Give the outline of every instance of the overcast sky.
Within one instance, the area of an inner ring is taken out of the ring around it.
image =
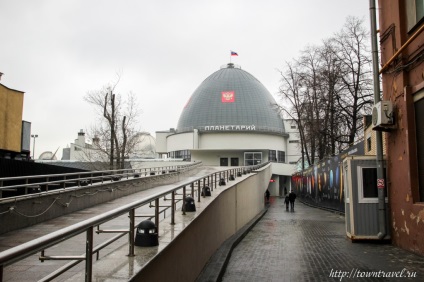
[[[299,50],[309,45],[316,45],[340,30],[345,22],[347,16],[355,16],[365,20],[365,27],[369,27],[369,2],[365,0],[295,0],[238,0],[157,0],[153,1],[135,0],[118,1],[94,0],[0,0],[0,25],[1,33],[0,56],[0,72],[4,73],[0,83],[8,87],[25,92],[23,119],[32,123],[32,134],[38,134],[35,149],[36,159],[44,151],[57,151],[57,158],[61,158],[63,149],[76,139],[79,129],[87,130],[95,122],[96,116],[92,107],[82,99],[88,91],[97,90],[116,79],[116,74],[121,72],[121,79],[116,89],[118,94],[136,93],[141,111],[139,128],[155,136],[155,131],[165,130],[176,126],[183,107],[191,95],[204,79],[230,61],[230,50],[236,51],[239,57],[232,57],[232,62],[239,65],[262,82],[278,101],[279,74],[277,69],[282,69],[285,61],[289,61],[299,56]]]

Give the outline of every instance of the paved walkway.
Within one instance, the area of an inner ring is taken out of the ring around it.
[[[287,212],[281,198],[271,198],[271,203],[268,211],[243,239],[233,251],[222,281],[350,281],[424,281],[424,257],[415,255],[388,244],[367,243],[361,242],[353,243],[346,237],[344,217],[334,213],[307,206],[296,201],[295,212]],[[362,278],[374,271],[380,278]],[[404,275],[405,277],[384,278],[384,275]],[[408,279],[408,275],[416,276]]]

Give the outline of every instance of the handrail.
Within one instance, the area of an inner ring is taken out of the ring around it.
[[[4,251],[0,253],[0,282],[3,281],[4,267],[30,256],[38,252],[46,249],[84,232],[87,233],[85,261],[86,259],[86,281],[91,281],[91,275],[92,261],[91,257],[93,253],[98,252],[93,244],[93,228],[124,214],[129,213],[130,218],[129,235],[129,256],[134,255],[134,232],[132,232],[136,227],[134,224],[135,210],[154,201],[157,205],[160,198],[170,194],[172,195],[172,208],[176,208],[175,202],[185,200],[186,194],[186,187],[191,187],[193,192],[195,185],[198,190],[198,201],[200,201],[200,184],[202,181],[204,186],[207,178],[210,186],[210,178],[212,182],[215,176],[215,188],[218,174],[220,182],[222,175],[229,180],[231,174],[236,176],[236,172],[248,172],[259,169],[269,164],[269,162],[260,164],[254,166],[236,167],[226,170],[212,173],[178,185],[165,191],[144,198],[99,215],[56,231],[20,245]],[[175,194],[179,189],[183,189],[183,199],[175,199]],[[157,208],[155,210],[155,218],[156,226],[159,226],[159,212]],[[70,268],[67,267],[59,274],[55,273],[56,276]],[[174,211],[171,216],[174,223]],[[69,260],[74,260],[75,258],[68,257]],[[79,262],[83,260],[79,257]]]
[[[165,171],[169,172],[174,170],[178,171],[188,167],[200,164],[199,162],[189,164],[170,166],[146,168],[121,169],[117,170],[93,171],[78,172],[58,174],[36,175],[0,178],[0,200],[1,202],[2,190],[25,188],[25,195],[29,194],[26,188],[29,188],[53,185],[65,183],[73,183],[78,181],[78,185],[73,186],[80,186],[80,181],[86,180],[90,180],[91,184],[93,184],[92,180],[96,180],[100,178],[101,180],[108,179],[112,180],[112,178],[125,176],[128,178],[129,176],[142,175],[146,176],[150,173],[157,173]],[[17,180],[26,182],[24,184],[12,185],[5,185],[3,184],[9,181],[15,181]],[[46,179],[46,181],[35,182],[29,183],[29,181],[34,179]],[[64,178],[61,180],[48,181],[52,178]],[[79,176],[74,178],[67,178],[72,176]],[[91,175],[88,177],[81,177],[81,176]],[[2,199],[10,199],[14,196]],[[66,189],[71,187],[62,187]]]

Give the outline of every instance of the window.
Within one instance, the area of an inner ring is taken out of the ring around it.
[[[378,203],[378,199],[377,176],[377,167],[358,167],[358,183],[359,193],[358,197],[359,203]],[[387,196],[387,186],[386,184],[385,193],[386,198]],[[383,176],[386,180],[385,170]]]
[[[277,162],[277,155],[275,150],[269,150],[268,159],[271,162]]]
[[[262,161],[262,152],[247,152],[244,154],[245,164],[247,166],[252,165],[256,165],[261,163]]]
[[[180,159],[180,158],[186,161],[190,161],[191,159],[191,154],[189,150],[180,150],[178,151],[173,151],[168,153],[168,157],[171,158],[176,158]]]
[[[374,198],[378,197],[378,192],[376,182],[377,184],[377,169],[375,168],[362,168],[362,178],[363,198]]]
[[[413,28],[423,19],[424,15],[424,0],[410,0],[404,2],[406,6],[407,21],[408,29],[409,31]]]
[[[285,152],[283,151],[277,151],[277,158],[279,163],[285,163]]]
[[[370,152],[372,148],[371,136],[369,137],[368,137],[366,141],[367,147],[367,152]]]
[[[299,143],[299,140],[289,140],[289,143]]]
[[[297,126],[293,125],[292,124],[291,129],[296,129],[296,127]]]
[[[418,186],[420,198],[419,201],[424,203],[424,99],[420,99],[414,103],[415,111],[416,136],[417,152],[418,174]]]

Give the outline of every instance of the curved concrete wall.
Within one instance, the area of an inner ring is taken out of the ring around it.
[[[176,238],[157,255],[137,274],[130,281],[194,281],[215,251],[223,244],[223,242],[234,234],[257,215],[264,209],[264,193],[268,186],[271,175],[271,165],[267,166],[249,175],[249,177],[236,184],[229,186],[218,195]]]

